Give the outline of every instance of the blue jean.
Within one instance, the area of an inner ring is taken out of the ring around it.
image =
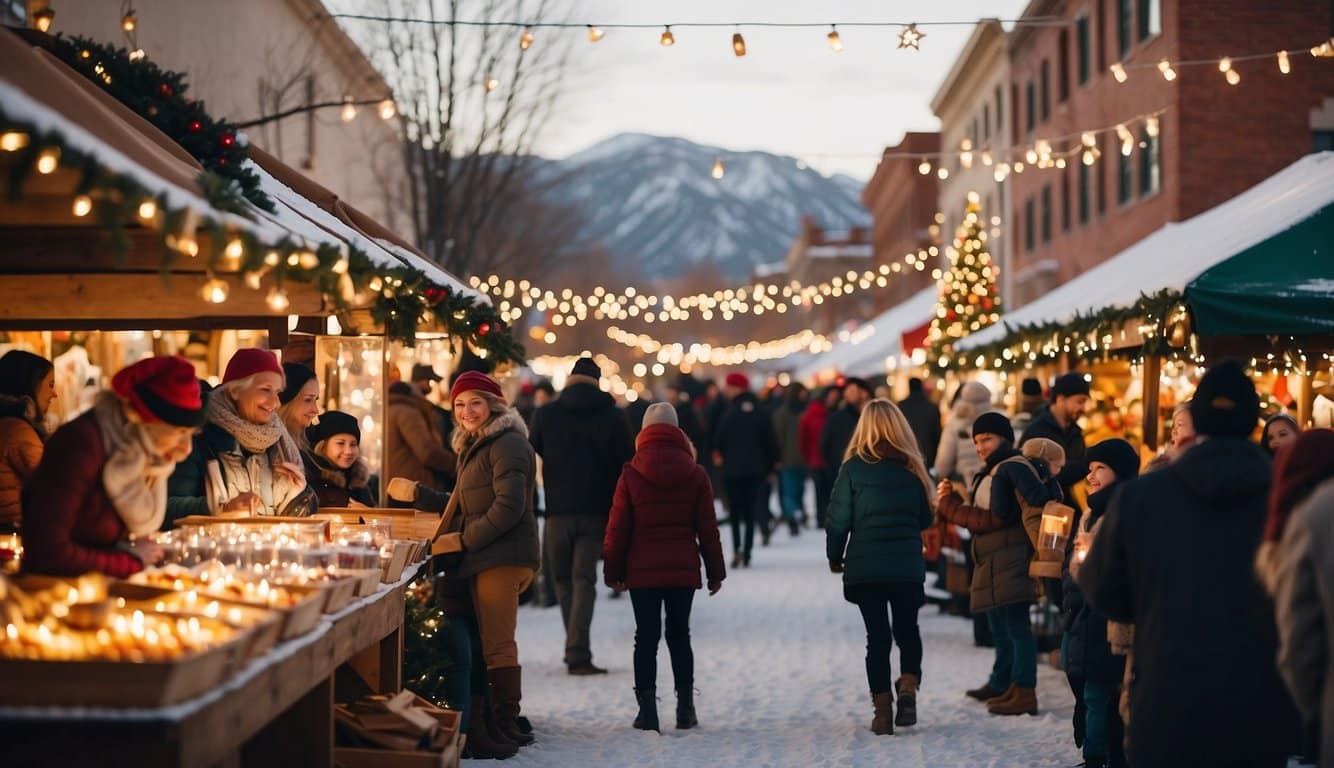
[[[1116,703],[1114,699],[1117,689],[1095,676],[1085,679],[1083,693],[1086,710],[1085,715],[1085,734],[1083,748],[1083,756],[1087,759],[1109,757],[1108,727],[1109,719]]]
[[[452,662],[445,671],[447,691],[445,695],[450,707],[461,712],[460,732],[468,732],[472,695],[485,696],[487,686],[478,625],[473,617],[449,617],[442,620],[438,636],[446,654]]]
[[[1012,684],[1021,688],[1035,688],[1036,682],[1037,648],[1029,617],[1030,604],[1025,602],[1007,605],[991,609],[986,614],[995,645],[995,659],[988,685],[994,690],[1003,691]]]
[[[803,499],[807,472],[804,468],[796,467],[786,467],[781,470],[780,477],[780,498],[783,518],[790,522],[799,522],[804,518]]]

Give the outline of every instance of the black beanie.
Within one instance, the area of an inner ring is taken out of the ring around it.
[[[319,415],[317,422],[306,429],[306,435],[312,446],[339,434],[350,434],[360,441],[361,437],[359,424],[356,418],[349,414],[339,411],[328,411]]]
[[[1025,396],[1034,397],[1041,397],[1042,393],[1041,384],[1038,379],[1029,377],[1024,379],[1021,384],[1021,394]]]
[[[591,378],[595,380],[600,380],[602,373],[600,368],[592,358],[588,357],[580,357],[574,364],[571,374],[573,376],[582,376]]]
[[[316,377],[315,372],[307,366],[294,363],[283,363],[282,366],[286,382],[286,386],[279,394],[280,403],[285,405],[292,401],[306,383]]]
[[[1090,392],[1090,386],[1083,374],[1076,372],[1070,372],[1057,377],[1053,383],[1050,392],[1050,396],[1053,401],[1059,396],[1070,396],[1081,395],[1088,396]]]
[[[1209,369],[1200,382],[1191,400],[1190,412],[1197,433],[1208,436],[1231,437],[1248,437],[1254,429],[1260,414],[1259,399],[1253,383],[1241,364],[1235,360],[1224,360]]]
[[[1108,466],[1115,473],[1117,481],[1123,481],[1136,477],[1139,473],[1140,460],[1136,450],[1127,440],[1116,438],[1110,438],[1102,441],[1089,448],[1086,453],[1085,459],[1088,463],[1099,462]]]
[[[1013,428],[1009,418],[1002,413],[994,411],[989,411],[978,416],[973,423],[972,430],[973,437],[983,434],[991,434],[999,436],[1009,442],[1013,443],[1015,438]]]

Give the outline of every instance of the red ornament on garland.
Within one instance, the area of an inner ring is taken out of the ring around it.
[[[427,288],[423,293],[428,302],[432,304],[438,303],[446,297],[447,293],[444,289],[431,287],[433,288]]]
[[[197,133],[202,130],[202,126],[201,121],[195,120],[188,123],[188,131],[192,133]]]
[[[163,97],[170,98],[173,94],[173,90],[168,83],[161,83],[159,86],[159,92]]]
[[[220,143],[225,147],[232,147],[235,141],[235,137],[234,134],[228,133],[224,133],[220,138]]]
[[[491,325],[488,323],[482,323],[478,328],[478,336],[484,336],[489,334],[491,330]]]

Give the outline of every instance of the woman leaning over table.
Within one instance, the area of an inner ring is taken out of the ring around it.
[[[307,487],[301,455],[278,412],[285,376],[273,352],[249,347],[237,351],[227,365],[221,385],[209,396],[206,425],[195,439],[191,457],[179,465],[169,482],[168,523],[189,515],[274,515],[301,516],[309,514],[315,505],[314,496]]]
[[[178,356],[145,359],[118,372],[112,382],[112,389],[99,394],[92,409],[58,430],[49,440],[43,459],[26,490],[26,507],[42,512],[24,519],[25,569],[30,572],[69,577],[95,570],[120,579],[160,559],[161,549],[143,537],[158,530],[166,515],[168,478],[177,464],[191,452],[191,436],[204,420],[205,409],[192,363]]]

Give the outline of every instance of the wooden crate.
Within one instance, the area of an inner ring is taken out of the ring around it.
[[[281,610],[258,606],[248,603],[210,596],[203,599],[205,603],[216,601],[222,610],[217,618],[232,624],[226,613],[232,609],[242,610],[252,639],[245,650],[242,663],[262,655],[270,650],[280,641],[286,618]],[[157,587],[125,581],[114,581],[107,586],[109,595],[126,600],[127,607],[135,607],[147,611],[157,611],[157,603],[167,598],[173,598],[167,604],[164,613],[182,615],[204,615],[202,605],[192,607],[179,603],[180,593]]]
[[[339,569],[340,574],[358,581],[355,597],[359,598],[370,596],[377,591],[381,582],[381,569]]]
[[[404,751],[369,748],[335,747],[334,764],[343,768],[458,768],[464,739],[460,732],[461,712],[439,708],[418,696],[414,698],[414,705],[439,721],[446,736],[445,745],[441,752],[423,751]]]
[[[329,515],[336,516],[348,525],[358,525],[371,518],[385,518],[390,520],[392,538],[397,539],[428,539],[432,537],[440,521],[440,515],[411,509],[391,508],[321,508],[319,516]]]
[[[273,610],[282,617],[280,640],[286,640],[306,634],[318,625],[328,599],[328,593],[316,587],[302,586],[283,586],[300,600],[292,607],[276,607],[240,600],[234,601],[242,605]],[[137,575],[131,577],[130,581],[118,582],[112,588],[121,596],[136,599],[148,599],[149,594],[154,597],[176,593],[172,589],[144,584],[136,581]]]

